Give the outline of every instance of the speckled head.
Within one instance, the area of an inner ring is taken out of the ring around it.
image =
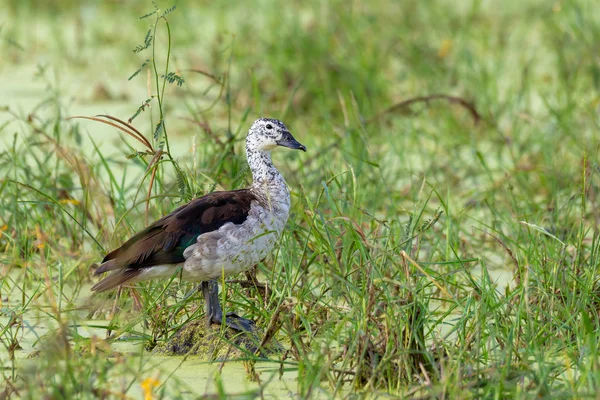
[[[276,119],[260,118],[254,122],[249,131],[246,141],[246,145],[248,149],[256,150],[269,151],[279,146],[306,151],[306,147],[298,142],[292,135],[284,124],[280,121]]]

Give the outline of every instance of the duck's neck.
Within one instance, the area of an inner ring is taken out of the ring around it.
[[[270,151],[256,150],[246,145],[246,152],[248,163],[252,173],[253,180],[253,184],[269,184],[280,179],[281,175],[272,163]]]
[[[252,190],[265,201],[270,203],[275,202],[277,206],[286,205],[289,209],[289,192],[285,180],[273,164],[271,159],[271,155],[269,151],[252,149],[252,147],[246,146],[246,153],[249,166],[251,170],[253,179]]]

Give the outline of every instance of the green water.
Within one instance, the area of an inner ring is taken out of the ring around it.
[[[153,354],[144,350],[142,341],[118,340],[111,343],[111,350],[127,358],[129,364],[139,364],[142,377],[155,379],[159,384],[155,390],[174,390],[174,384],[179,394],[200,395],[218,393],[220,385],[230,394],[241,394],[257,390],[262,383],[269,382],[263,394],[269,398],[281,398],[297,392],[297,372],[292,370],[281,373],[279,364],[270,362],[259,362],[254,366],[261,382],[253,382],[248,379],[248,375],[242,362],[231,361],[210,363],[193,356],[188,357],[178,356],[166,357]],[[13,353],[14,359],[10,360],[7,346],[0,347],[0,364],[7,377],[20,372],[37,369],[40,357],[44,357],[58,329],[58,322],[47,315],[52,313],[48,305],[34,299],[17,323],[8,328],[3,337],[4,341],[8,346],[8,337],[15,338],[19,346]],[[92,337],[96,341],[102,341],[106,333],[101,327],[108,326],[109,321],[83,319],[89,310],[82,307],[78,310],[62,312],[63,317],[69,317],[77,326],[69,324],[69,331],[80,336],[79,341]],[[8,301],[4,298],[0,320],[0,328],[7,327],[9,321],[8,310],[19,310],[20,301]],[[126,393],[135,398],[143,395],[143,390],[140,382],[135,382]],[[84,304],[93,300],[91,292],[87,291],[80,295],[79,301]],[[77,352],[73,351],[73,362],[77,362]],[[134,328],[143,329],[140,325]]]

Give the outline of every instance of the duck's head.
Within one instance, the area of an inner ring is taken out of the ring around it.
[[[284,123],[276,119],[264,118],[259,118],[254,122],[249,131],[246,141],[247,147],[258,150],[269,151],[279,146],[306,151],[306,147],[298,142],[292,135],[284,124]]]

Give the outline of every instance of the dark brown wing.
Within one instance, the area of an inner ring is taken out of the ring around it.
[[[175,264],[185,261],[183,253],[186,248],[195,243],[199,235],[219,229],[223,225],[229,222],[240,224],[246,220],[252,200],[257,198],[247,189],[232,191],[214,192],[200,198],[194,199],[189,203],[178,208],[171,213],[163,217],[132,237],[120,247],[111,252],[104,258],[103,263],[94,273],[99,274],[114,270],[134,270],[158,265]]]

